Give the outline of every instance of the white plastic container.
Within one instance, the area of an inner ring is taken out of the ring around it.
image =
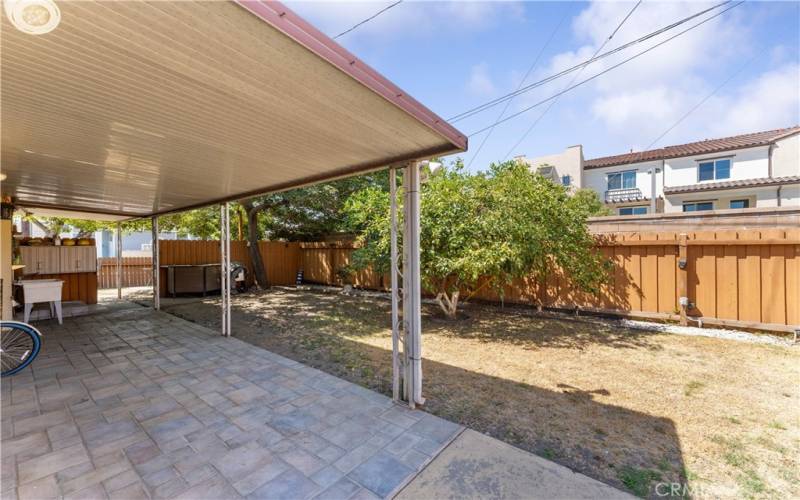
[[[25,304],[32,303],[61,301],[63,281],[56,279],[45,279],[41,280],[21,280],[24,292]]]

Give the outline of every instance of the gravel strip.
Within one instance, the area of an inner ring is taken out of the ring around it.
[[[791,338],[785,338],[767,334],[755,334],[737,330],[704,328],[657,323],[635,320],[625,319],[617,320],[621,326],[634,329],[652,331],[688,336],[697,336],[717,338],[759,344],[763,344],[783,346],[791,346],[796,344]]]

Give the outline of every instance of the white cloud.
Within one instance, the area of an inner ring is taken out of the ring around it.
[[[762,74],[737,86],[736,78],[710,98],[683,120],[680,124],[653,147],[705,138],[725,136],[784,127],[800,124],[800,65],[792,63]],[[714,90],[703,82],[696,91],[662,85],[648,89],[617,92],[603,95],[592,100],[592,115],[603,123],[612,133],[629,138],[641,149],[648,146]]]
[[[678,101],[682,101],[686,96],[665,86],[653,87],[655,88],[618,93],[597,98],[593,101],[592,111],[595,117],[602,119],[611,129],[622,130],[632,127],[638,130],[649,129],[653,131],[664,128],[664,124],[674,120],[679,110],[672,104]]]
[[[482,63],[472,66],[469,78],[467,82],[467,88],[471,94],[481,96],[489,96],[495,94],[496,88],[489,74],[489,71],[487,63],[483,62]]]
[[[706,96],[759,48],[754,41],[743,9],[734,9],[630,62],[619,67],[567,95],[564,100],[584,102],[588,113],[602,125],[606,131],[630,144],[645,147]],[[782,67],[743,81],[746,72],[733,78],[718,94],[713,96],[654,147],[686,140],[748,132],[797,124],[800,119],[800,107],[798,64],[782,62]],[[590,57],[631,9],[632,3],[594,1],[574,19],[572,26],[574,36],[585,44],[575,50],[558,53],[533,79],[539,79],[574,65]],[[604,49],[613,48],[712,5],[689,2],[643,2]],[[694,24],[696,20],[671,31],[654,40],[595,63],[585,69],[578,80],[583,80]],[[526,97],[520,107],[560,90],[572,79],[571,74]],[[781,50],[776,48],[772,57],[759,57],[755,60],[780,62]]]
[[[722,100],[724,105],[724,118],[707,124],[708,128],[721,134],[747,132],[796,125],[800,123],[800,64],[788,64],[780,68],[763,74],[737,91],[733,97]]]

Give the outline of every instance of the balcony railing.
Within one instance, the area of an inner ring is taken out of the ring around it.
[[[607,190],[605,193],[605,203],[616,203],[641,200],[645,199],[639,188],[629,188],[625,189],[621,189]]]

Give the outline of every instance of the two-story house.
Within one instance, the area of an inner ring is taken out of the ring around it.
[[[644,151],[584,160],[581,146],[572,146],[560,154],[531,159],[519,158],[540,171],[546,171],[549,177],[565,185],[595,190],[606,204],[620,215],[636,215],[648,213],[737,209],[788,206],[800,206],[800,126],[788,128],[708,140]]]

